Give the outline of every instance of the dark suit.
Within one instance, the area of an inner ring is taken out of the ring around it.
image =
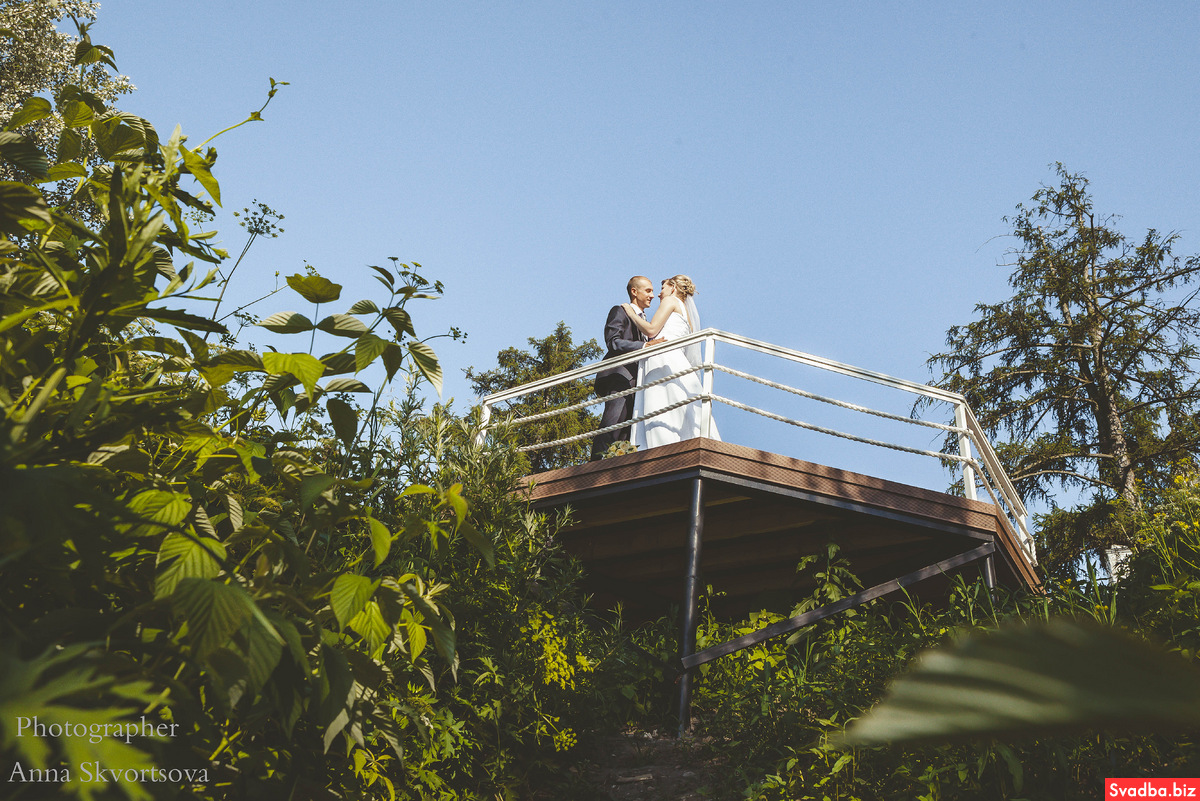
[[[609,359],[644,347],[645,338],[620,304],[610,308],[604,331],[604,338],[607,348],[604,358]],[[636,363],[620,366],[599,372],[596,377],[595,388],[598,398],[631,388],[636,384],[637,367]],[[632,419],[635,394],[630,394],[623,397],[608,401],[605,405],[601,421],[601,428]],[[613,442],[629,439],[630,427],[625,427],[593,438],[591,460],[600,459]]]

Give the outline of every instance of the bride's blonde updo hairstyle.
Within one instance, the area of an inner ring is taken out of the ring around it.
[[[680,274],[666,280],[666,282],[671,284],[675,289],[682,299],[696,294],[696,288],[693,282],[688,276]]]

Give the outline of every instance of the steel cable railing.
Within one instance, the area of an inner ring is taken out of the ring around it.
[[[715,402],[818,433],[883,448],[929,457],[961,465],[965,497],[976,499],[976,486],[981,484],[994,504],[1004,512],[1005,523],[1016,540],[1021,544],[1031,562],[1036,563],[1036,554],[1027,523],[1028,513],[963,396],[937,387],[927,386],[722,331],[709,329],[678,339],[487,396],[482,401],[482,420],[486,430],[496,405],[585,378],[617,366],[630,365],[657,354],[702,343],[705,351],[702,363],[644,385],[508,421],[513,426],[532,423],[604,403],[703,370],[703,391],[646,415],[589,432],[521,447],[521,451],[529,452],[577,442],[635,424],[692,403],[701,403],[703,421],[711,418],[711,403]],[[955,411],[955,425],[906,417],[818,394],[715,363],[714,352],[716,341],[951,404]],[[796,396],[888,420],[934,429],[958,437],[959,454],[933,451],[844,432],[754,407],[712,392],[713,375],[718,371]],[[972,445],[980,457],[972,456]]]

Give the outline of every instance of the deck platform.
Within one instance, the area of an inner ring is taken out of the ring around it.
[[[628,619],[654,618],[682,602],[689,571],[689,533],[699,510],[702,531],[697,542],[700,587],[711,586],[710,609],[719,616],[731,617],[762,609],[788,614],[795,602],[812,592],[811,570],[797,575],[796,564],[805,555],[824,552],[827,543],[836,542],[865,587],[877,585],[992,543],[995,552],[986,560],[997,581],[1015,587],[1039,588],[1039,578],[1008,524],[994,505],[709,439],[694,439],[646,451],[528,476],[532,506],[546,511],[570,505],[572,523],[559,533],[564,546],[584,563],[596,607],[608,608],[621,601]],[[937,570],[909,590],[921,594],[942,592],[950,571]],[[978,576],[986,561],[974,558],[953,568]],[[703,487],[699,509],[694,502],[701,482]]]

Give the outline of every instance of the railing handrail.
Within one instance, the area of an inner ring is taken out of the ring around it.
[[[591,363],[572,370],[488,395],[481,399],[481,403],[486,407],[524,395],[583,378],[593,374],[619,366],[636,363],[652,355],[676,349],[701,340],[705,332],[701,331],[687,336],[632,351],[624,355]]]
[[[999,485],[1001,493],[1012,507],[1015,513],[1019,515],[1023,523],[1028,514],[1027,510],[1011,480],[1001,465],[999,459],[986,435],[970,407],[964,400],[962,406],[966,416],[969,436],[978,449],[985,464]]]
[[[636,363],[656,354],[702,342],[708,335],[725,342],[760,352],[779,356],[796,362],[889,386],[953,404],[966,403],[965,398],[958,393],[869,370],[811,354],[716,329],[708,328],[677,339],[633,351],[627,354],[585,365],[579,368],[485,396],[480,402],[487,407],[510,399],[572,381],[615,367]]]

